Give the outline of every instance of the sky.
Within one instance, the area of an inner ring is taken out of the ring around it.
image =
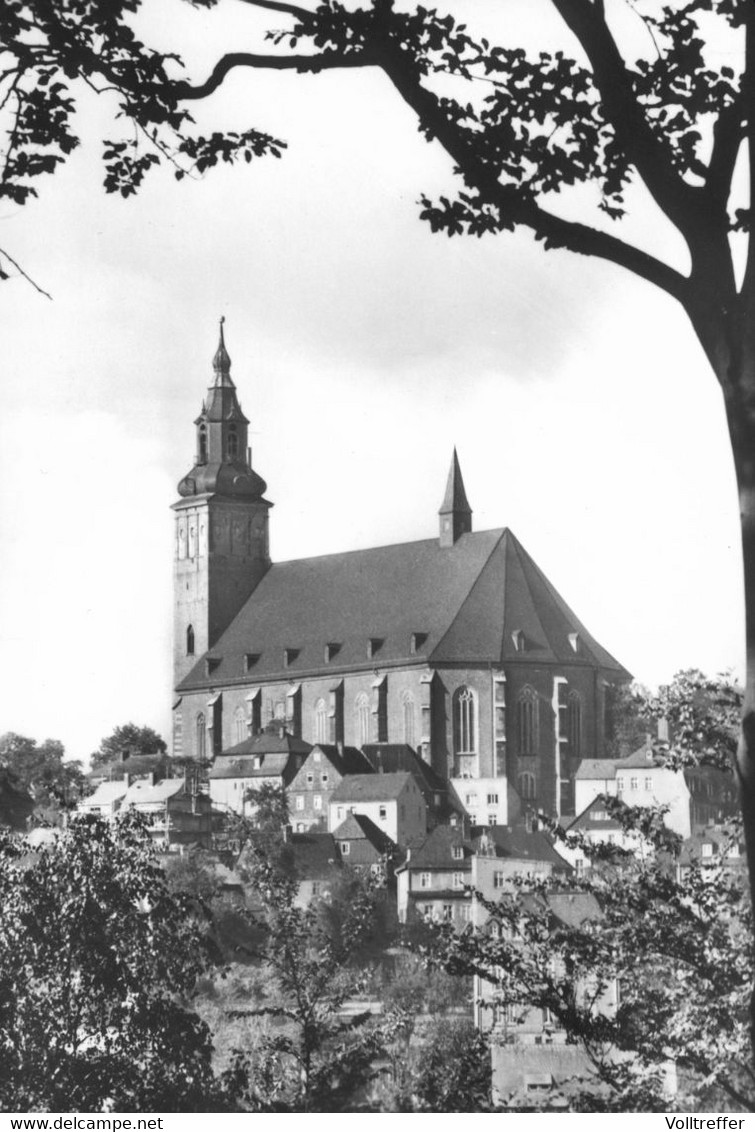
[[[419,136],[412,115],[380,75],[364,72],[313,75],[237,73],[195,114],[201,126],[264,129],[288,142],[286,155],[180,182],[161,169],[128,202],[103,193],[99,139],[119,135],[107,97],[81,96],[79,150],[30,205],[0,207],[0,242],[54,298],[50,302],[19,278],[0,285],[3,408],[0,417],[0,730],[61,739],[71,757],[86,758],[115,727],[130,720],[168,734],[170,712],[172,524],[177,482],[193,464],[195,419],[208,384],[222,314],[233,375],[250,427],[254,467],[268,483],[274,561],[434,536],[453,446],[458,452],[477,531],[509,525],[593,635],[643,683],[656,686],[684,667],[742,672],[743,606],[736,489],[720,393],[686,318],[671,299],[613,266],[543,249],[526,234],[447,240],[419,221],[418,198],[454,189],[450,159]],[[140,28],[152,46],[180,50],[191,78],[202,78],[222,52],[252,43],[264,27],[281,25],[232,0],[204,12],[178,0],[151,0]],[[450,0],[449,6],[494,41],[498,32],[544,48],[570,44],[544,0]],[[639,193],[626,235],[683,268],[685,253]],[[564,199],[563,213],[586,216],[592,197]]]

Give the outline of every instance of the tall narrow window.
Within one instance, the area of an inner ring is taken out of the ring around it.
[[[519,755],[529,755],[536,754],[538,750],[539,712],[539,705],[537,693],[530,687],[525,687],[518,697],[517,710],[518,750]]]
[[[415,748],[415,707],[414,698],[409,690],[405,690],[402,694],[403,724],[404,742],[409,746]]]
[[[206,758],[206,722],[204,713],[200,712],[196,718],[196,755],[199,760]]]
[[[524,772],[518,776],[518,785],[520,797],[524,800],[534,800],[536,795],[536,780],[534,774],[528,772]]]
[[[373,742],[388,742],[387,685],[387,678],[383,676],[375,679],[372,684]]]
[[[186,655],[193,656],[195,652],[195,637],[192,625],[188,625],[186,632]]]
[[[476,699],[475,693],[469,688],[465,686],[457,690],[454,696],[453,714],[454,728],[454,745],[456,754],[475,754],[477,749],[476,730],[477,722]]]
[[[355,704],[356,728],[356,732],[359,745],[362,746],[369,742],[370,732],[370,714],[369,699],[366,693],[360,693],[357,697]]]
[[[241,743],[247,738],[248,734],[247,718],[243,707],[237,707],[234,717],[234,723],[235,739],[236,743]]]
[[[238,436],[235,431],[230,431],[227,440],[227,448],[229,460],[234,460],[238,457],[239,443]]]
[[[205,427],[201,425],[199,432],[199,463],[203,464],[207,462],[207,436]]]
[[[582,702],[580,694],[576,690],[569,693],[567,708],[567,732],[571,756],[577,756],[581,755],[582,737]]]
[[[319,698],[315,704],[314,721],[314,739],[316,743],[326,743],[328,740],[328,714],[326,702],[324,698]]]

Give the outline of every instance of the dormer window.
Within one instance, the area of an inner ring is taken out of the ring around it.
[[[373,658],[378,653],[384,642],[384,638],[370,637],[368,641],[367,655],[369,659]]]
[[[464,856],[464,851],[462,846],[453,846],[452,853],[454,860],[462,860]]]
[[[246,653],[244,657],[244,668],[246,672],[251,671],[257,663],[260,657],[260,653]]]
[[[709,858],[713,856],[714,852],[714,848],[712,843],[706,842],[702,844],[702,858]]]
[[[580,651],[580,636],[578,632],[572,632],[568,634],[568,640],[571,647],[574,652],[578,654]]]
[[[209,675],[214,671],[215,671],[220,664],[222,659],[221,657],[207,657],[205,662],[206,674]]]
[[[410,651],[411,655],[415,655],[422,647],[426,641],[428,634],[424,632],[415,632],[411,634],[410,643]]]
[[[338,653],[342,645],[338,642],[330,642],[326,644],[325,649],[324,658],[326,663],[330,662]]]
[[[525,652],[525,636],[523,630],[519,629],[515,629],[511,634],[515,652]]]
[[[297,658],[300,650],[295,648],[286,648],[284,651],[284,667],[288,668]]]

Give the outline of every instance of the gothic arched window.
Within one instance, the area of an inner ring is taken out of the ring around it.
[[[361,746],[369,742],[370,734],[370,715],[369,700],[366,693],[360,693],[357,697],[355,703],[356,729],[358,743]]]
[[[193,656],[195,652],[195,638],[193,626],[189,625],[186,631],[186,654],[189,656]]]
[[[238,707],[235,713],[234,717],[235,735],[236,743],[242,743],[248,736],[247,719],[243,707]]]
[[[238,436],[235,431],[230,431],[228,435],[227,442],[228,457],[231,461],[238,456],[239,444]]]
[[[324,743],[328,741],[328,713],[325,699],[321,698],[315,703],[314,718],[314,733],[315,743]]]
[[[207,435],[205,427],[201,426],[199,430],[199,463],[207,463]]]
[[[525,687],[518,697],[517,709],[518,755],[531,755],[538,753],[539,717],[539,704],[538,695],[532,687]]]
[[[475,754],[477,749],[477,711],[476,696],[472,689],[464,686],[455,692],[453,706],[454,740],[455,754]]]
[[[582,700],[579,692],[573,691],[569,693],[567,704],[567,731],[570,753],[573,757],[581,754],[582,736]]]
[[[415,705],[414,698],[409,690],[405,690],[402,694],[403,732],[404,742],[409,746],[415,748]]]
[[[196,755],[199,760],[206,758],[206,722],[204,714],[201,711],[196,718]]]
[[[529,772],[523,772],[518,777],[518,788],[519,794],[522,800],[534,800],[536,796],[536,782],[535,775]]]

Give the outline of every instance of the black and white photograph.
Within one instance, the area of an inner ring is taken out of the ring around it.
[[[2,0],[0,19],[0,1118],[8,1129],[181,1130],[180,1114],[548,1114],[656,1114],[657,1128],[745,1129],[755,1100],[755,246],[749,238],[755,177],[755,7],[748,0],[284,0]],[[81,1114],[79,1122],[51,1124],[49,1114]]]

